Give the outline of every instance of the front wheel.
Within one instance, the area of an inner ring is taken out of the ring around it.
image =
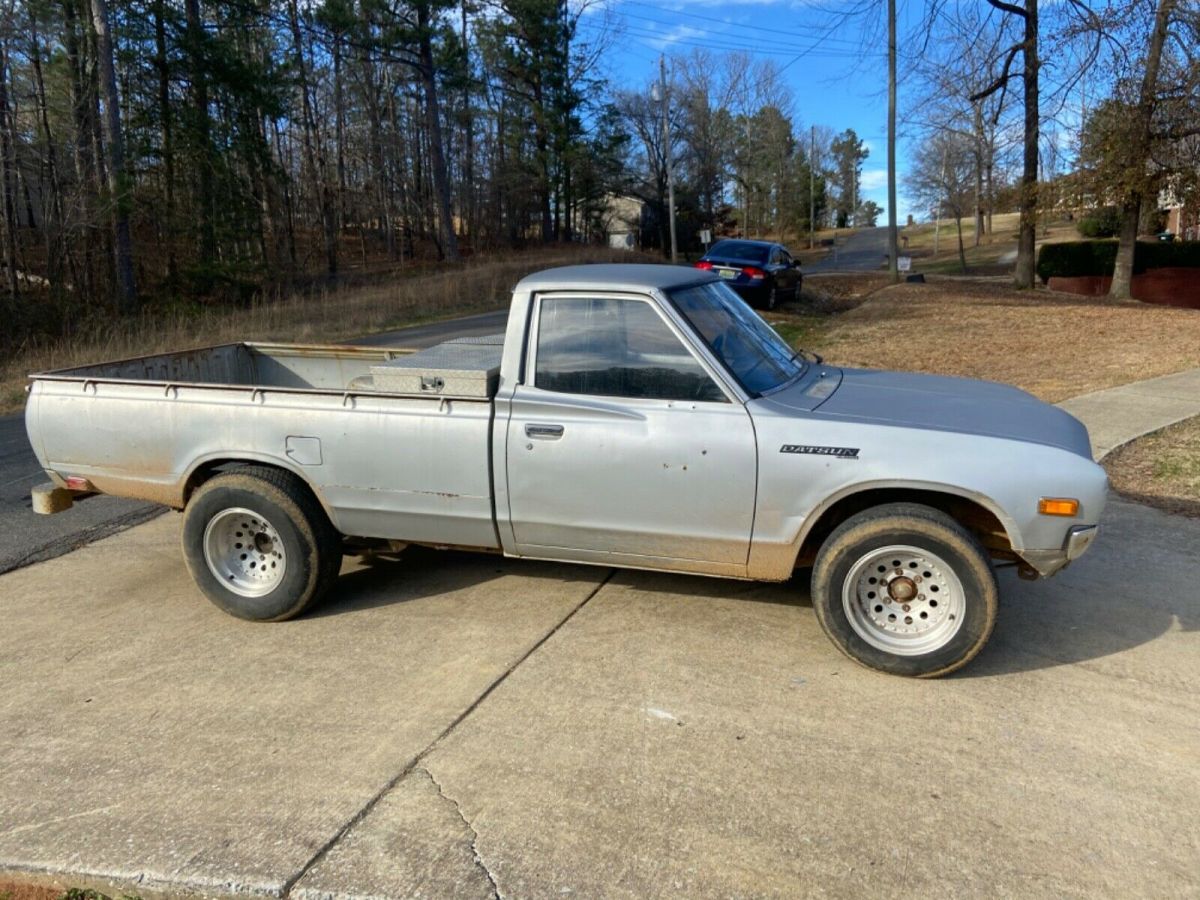
[[[203,484],[190,499],[185,511],[182,537],[185,560],[196,583],[216,606],[236,617],[256,621],[281,621],[298,615],[316,602],[336,578],[341,562],[340,537],[307,487],[291,473],[260,467],[246,467],[215,476]]]
[[[943,512],[918,504],[895,503],[867,509],[844,522],[827,538],[817,556],[812,577],[812,602],[822,628],[839,649],[860,664],[892,674],[936,678],[967,664],[984,646],[994,626],[998,604],[998,586],[987,555],[970,533]]]

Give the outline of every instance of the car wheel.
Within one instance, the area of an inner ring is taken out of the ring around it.
[[[765,307],[768,311],[776,309],[777,304],[777,288],[773,283],[768,290],[765,302]]]
[[[854,661],[886,673],[927,678],[948,674],[966,664],[982,649],[994,627],[998,605],[998,587],[989,559],[975,538],[954,520],[937,510],[918,504],[894,503],[871,508],[847,519],[823,542],[812,573],[812,601],[819,623],[836,646]]]
[[[337,577],[341,562],[340,537],[307,486],[291,473],[263,467],[245,467],[215,476],[203,484],[191,497],[185,510],[182,537],[184,556],[194,581],[214,604],[231,615],[254,621],[282,621],[298,615],[318,601]]]

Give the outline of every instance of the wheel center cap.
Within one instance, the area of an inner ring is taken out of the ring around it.
[[[894,579],[888,585],[888,594],[894,600],[901,602],[910,600],[917,594],[917,588],[914,582],[910,578],[902,576]]]
[[[255,549],[260,553],[270,553],[273,549],[273,541],[267,534],[260,532],[254,536]]]

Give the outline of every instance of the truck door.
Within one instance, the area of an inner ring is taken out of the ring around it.
[[[757,483],[757,454],[753,426],[744,406],[725,391],[684,339],[684,332],[647,298],[637,296],[554,294],[535,297],[524,382],[514,387],[507,430],[507,505],[514,543],[520,555],[743,575],[748,556]]]

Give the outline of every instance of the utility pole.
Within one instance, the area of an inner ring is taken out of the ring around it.
[[[815,124],[810,127],[810,159],[809,163],[810,171],[810,250],[815,248],[815,178],[814,174],[815,170]]]
[[[943,150],[941,171],[936,209],[934,252],[934,256],[937,256],[939,248],[940,214],[946,183],[946,162],[947,152],[945,146]]]
[[[670,140],[669,117],[669,102],[666,76],[665,55],[660,55],[660,79],[663,127],[663,148],[668,190],[669,226],[670,230],[671,260],[673,264],[677,262],[677,247],[672,158]]]
[[[896,63],[897,51],[896,28],[896,0],[888,0],[887,8],[888,22],[888,157],[887,161],[888,177],[888,241],[889,273],[893,283],[899,283],[898,252],[896,167]]]
[[[857,201],[857,182],[859,177],[857,163],[852,173],[852,200],[848,223],[850,228],[854,228],[856,223]]]

